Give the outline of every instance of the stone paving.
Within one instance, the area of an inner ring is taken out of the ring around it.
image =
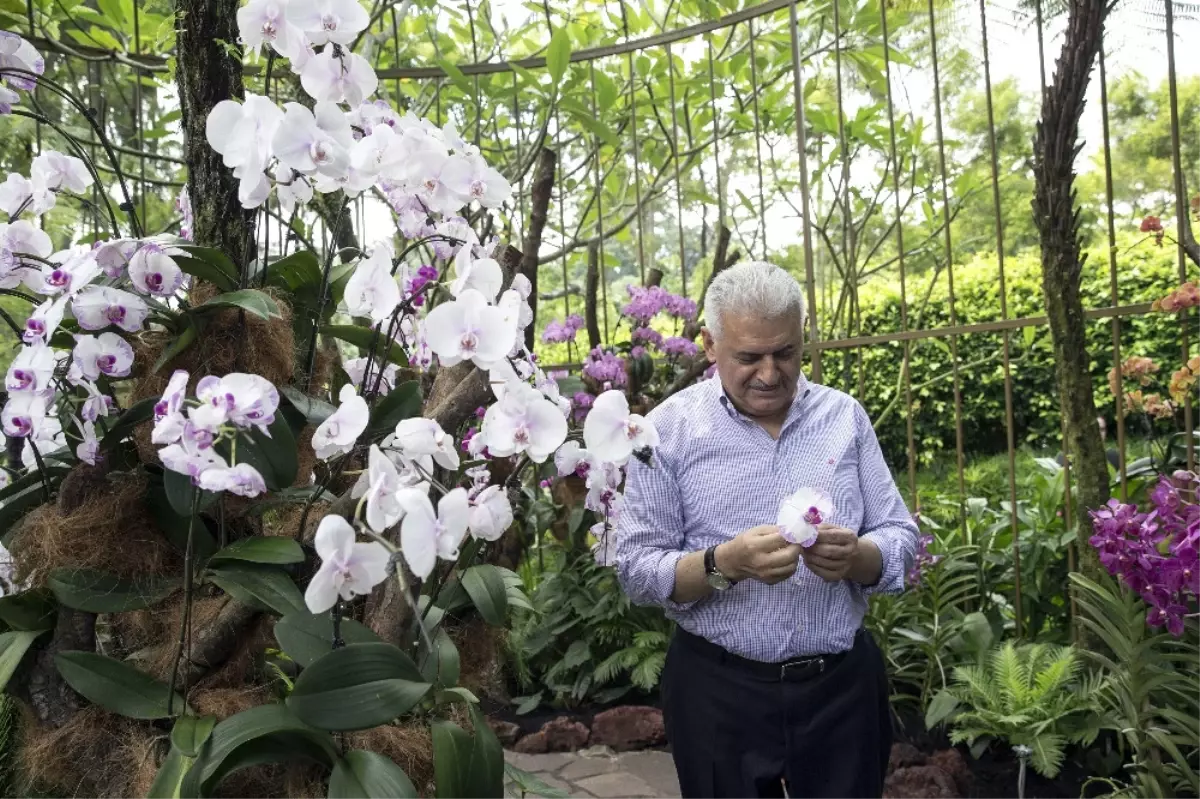
[[[538,790],[553,789],[547,793],[560,797],[610,799],[656,799],[679,796],[678,782],[671,756],[663,751],[646,751],[617,754],[606,747],[596,747],[575,753],[557,753],[536,755],[506,752],[506,762],[512,767],[533,776],[534,780],[526,780],[528,790],[523,792],[510,769],[507,795],[515,798],[539,796]]]

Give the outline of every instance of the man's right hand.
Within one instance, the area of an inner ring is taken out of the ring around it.
[[[777,525],[763,525],[746,530],[730,541],[718,546],[715,553],[716,566],[730,580],[754,579],[769,585],[784,581],[794,574],[798,566],[802,550],[801,545],[788,543],[782,536]]]

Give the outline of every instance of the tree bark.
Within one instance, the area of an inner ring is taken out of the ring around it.
[[[600,270],[599,265],[599,241],[589,244],[588,250],[587,267],[585,290],[585,321],[589,342],[589,348],[594,349],[600,346],[602,342],[598,320]]]
[[[241,100],[244,96],[241,61],[229,55],[225,48],[238,42],[239,34],[236,18],[240,0],[176,0],[177,48],[177,74],[184,136],[184,158],[188,165],[188,188],[194,216],[194,244],[217,248],[226,254],[245,272],[254,248],[253,226],[254,212],[242,209],[238,196],[238,181],[205,139],[208,113],[220,102],[228,99]]]
[[[1088,517],[1084,510],[1101,507],[1110,497],[1110,478],[1094,400],[1089,355],[1086,348],[1086,323],[1080,290],[1084,258],[1074,187],[1074,162],[1079,151],[1078,128],[1092,67],[1101,44],[1106,13],[1105,0],[1071,0],[1068,26],[1052,84],[1047,90],[1034,144],[1035,193],[1033,213],[1040,237],[1044,295],[1055,356],[1065,434],[1079,506],[1080,543],[1088,539],[1083,533]],[[1094,550],[1082,543],[1079,548],[1079,561],[1082,572],[1094,575],[1100,568]]]
[[[531,189],[531,199],[530,222],[523,243],[523,255],[518,269],[530,282],[532,290],[528,301],[533,312],[535,321],[525,329],[525,344],[527,349],[532,352],[534,347],[538,294],[538,256],[547,219],[550,200],[555,178],[558,157],[556,152],[548,148],[542,148],[539,154]]]

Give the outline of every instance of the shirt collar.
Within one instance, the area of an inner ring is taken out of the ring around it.
[[[812,385],[801,371],[798,376],[796,388],[784,425],[789,424],[798,412],[804,399],[811,393]],[[738,410],[725,391],[718,372],[711,379],[716,385],[716,395],[719,403],[724,411],[733,418],[748,421],[752,421]]]

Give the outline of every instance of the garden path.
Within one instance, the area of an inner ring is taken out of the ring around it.
[[[595,747],[580,752],[533,755],[507,751],[504,756],[509,764],[532,775],[538,780],[572,798],[622,799],[676,797],[680,795],[675,769],[670,754],[659,751],[642,751],[617,754],[605,747]],[[511,797],[522,797],[522,789],[510,780],[506,794]],[[534,797],[534,791],[528,790],[524,796]]]

